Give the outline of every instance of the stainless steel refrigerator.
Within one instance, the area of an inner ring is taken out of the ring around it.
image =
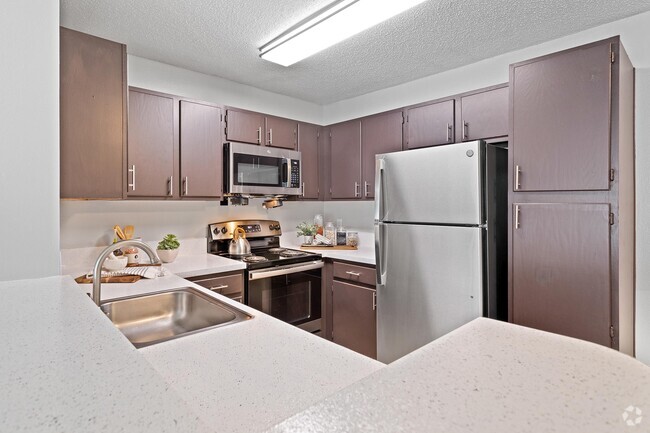
[[[507,319],[507,149],[480,141],[475,141],[378,155],[376,159],[375,224],[375,247],[377,278],[377,340],[378,359],[383,362],[391,362],[480,316]]]

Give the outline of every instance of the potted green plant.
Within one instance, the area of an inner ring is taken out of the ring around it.
[[[162,261],[166,263],[170,263],[174,261],[178,254],[178,250],[180,243],[177,238],[175,234],[167,234],[158,244],[157,249],[157,253],[159,257]]]
[[[310,224],[306,222],[301,222],[296,228],[298,229],[297,236],[303,236],[303,244],[313,244],[313,239],[317,232],[317,226],[313,224]]]

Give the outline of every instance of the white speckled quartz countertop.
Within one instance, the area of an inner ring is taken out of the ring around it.
[[[0,430],[13,433],[18,432],[206,432],[211,431],[145,359],[122,335],[69,277],[53,277],[44,279],[0,282],[0,393]]]
[[[194,284],[180,277],[244,269],[240,262],[187,249],[174,263],[164,265],[171,274],[153,279],[144,279],[132,284],[102,284],[102,300],[187,286],[193,287],[249,313],[255,317],[251,320],[198,333],[136,350],[83,293],[91,291],[91,284],[77,285],[68,277],[71,288],[85,301],[84,316],[93,316],[122,343],[122,349],[139,359],[140,363],[150,368],[147,375],[157,377],[158,382],[165,385],[168,393],[182,402],[180,412],[206,425],[210,431],[239,432],[262,431],[385,366],[381,363],[329,342]],[[90,266],[89,259],[99,254],[101,248],[69,250],[64,253],[64,268],[75,275],[85,273]],[[54,362],[67,363],[72,358],[88,357],[82,348],[56,354]],[[104,381],[114,389],[131,388],[131,383],[104,376]],[[74,317],[78,311],[64,308],[55,314]],[[37,405],[25,405],[28,411],[37,412],[43,408]],[[113,360],[120,357],[120,348],[114,347]],[[140,396],[144,402],[152,400],[146,391]],[[192,427],[182,431],[204,431]],[[135,428],[129,431],[149,431],[144,428]],[[96,342],[101,342],[104,336],[99,334]],[[84,327],[82,319],[75,326]]]
[[[368,232],[359,232],[359,245],[357,250],[339,250],[331,248],[317,248],[309,249],[309,251],[320,253],[325,258],[343,260],[371,265],[375,265],[374,238],[374,233]],[[300,249],[302,237],[296,236],[296,232],[290,232],[282,235],[281,244],[283,247]]]
[[[616,351],[587,342],[487,319],[477,319],[393,363],[273,428],[271,432],[399,432],[539,432],[603,432],[650,431],[650,422],[646,414],[650,412],[650,367]],[[641,422],[634,430],[626,425],[623,413],[631,406],[627,419]],[[640,409],[643,417],[639,420],[636,408]]]

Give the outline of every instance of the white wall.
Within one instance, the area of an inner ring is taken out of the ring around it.
[[[636,295],[636,356],[650,366],[650,265],[650,209],[650,72],[650,68],[636,71],[636,173]]]
[[[59,271],[59,42],[59,3],[46,0],[4,0],[0,17],[0,93],[2,100],[0,107],[0,230],[2,249],[0,264],[0,281],[57,275]]]
[[[128,55],[128,81],[129,85],[182,96],[195,99],[261,112],[313,123],[320,124],[322,117],[322,109],[321,105],[274,93],[221,78],[191,71],[162,63],[130,55]]]
[[[281,221],[283,232],[294,232],[297,224],[302,221],[312,222],[315,214],[323,214],[323,202],[285,202],[282,207],[267,210],[263,208],[261,199],[252,199],[248,206],[220,206],[219,202],[189,201],[61,201],[61,249],[97,246],[104,246],[112,242],[114,235],[112,227],[117,224],[123,226],[131,224],[135,226],[135,234],[147,241],[160,240],[166,233],[174,233],[180,238],[205,238],[208,224],[223,221],[237,219],[269,219]]]

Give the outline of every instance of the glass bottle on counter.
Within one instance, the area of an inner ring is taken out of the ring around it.
[[[331,241],[331,245],[336,245],[336,230],[332,222],[327,222],[324,228],[324,237]]]
[[[346,245],[352,247],[358,247],[359,241],[359,239],[358,232],[354,231],[348,231],[347,234],[346,241]]]
[[[317,230],[317,234],[322,235],[324,234],[323,220],[323,216],[321,214],[317,214],[314,218],[314,225],[316,226]]]

